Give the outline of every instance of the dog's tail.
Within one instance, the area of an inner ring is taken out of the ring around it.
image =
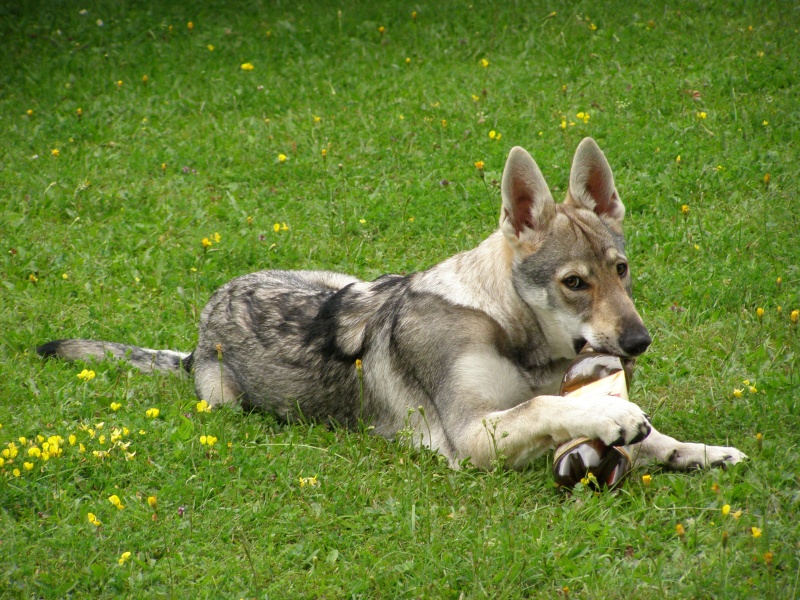
[[[111,342],[80,339],[63,339],[49,342],[36,348],[38,354],[46,358],[57,357],[71,361],[92,358],[101,359],[109,356],[118,360],[124,360],[144,372],[170,372],[178,374],[191,372],[192,354],[168,350],[155,350]]]

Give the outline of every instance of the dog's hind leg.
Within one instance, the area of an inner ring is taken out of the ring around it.
[[[225,404],[232,405],[240,401],[243,395],[243,391],[234,374],[224,363],[217,360],[205,360],[194,363],[195,388],[198,399],[205,400],[212,406]]]

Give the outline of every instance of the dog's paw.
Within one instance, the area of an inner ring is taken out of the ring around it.
[[[717,467],[725,468],[729,465],[738,463],[748,458],[746,454],[733,447],[714,446],[692,443],[684,443],[672,450],[665,462],[667,466],[674,469],[683,470]]]
[[[651,428],[647,415],[635,404],[614,396],[600,396],[586,407],[592,411],[583,424],[584,436],[602,440],[606,445],[615,446],[621,446],[641,442],[649,435]]]

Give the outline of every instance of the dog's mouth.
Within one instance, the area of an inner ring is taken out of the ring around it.
[[[575,354],[579,354],[580,352],[584,347],[587,343],[586,339],[582,337],[578,338],[573,341],[573,346],[575,353]]]

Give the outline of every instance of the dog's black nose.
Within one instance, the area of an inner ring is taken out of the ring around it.
[[[627,328],[620,338],[619,343],[622,350],[629,356],[639,356],[648,348],[652,341],[647,329],[642,326],[640,327]]]

